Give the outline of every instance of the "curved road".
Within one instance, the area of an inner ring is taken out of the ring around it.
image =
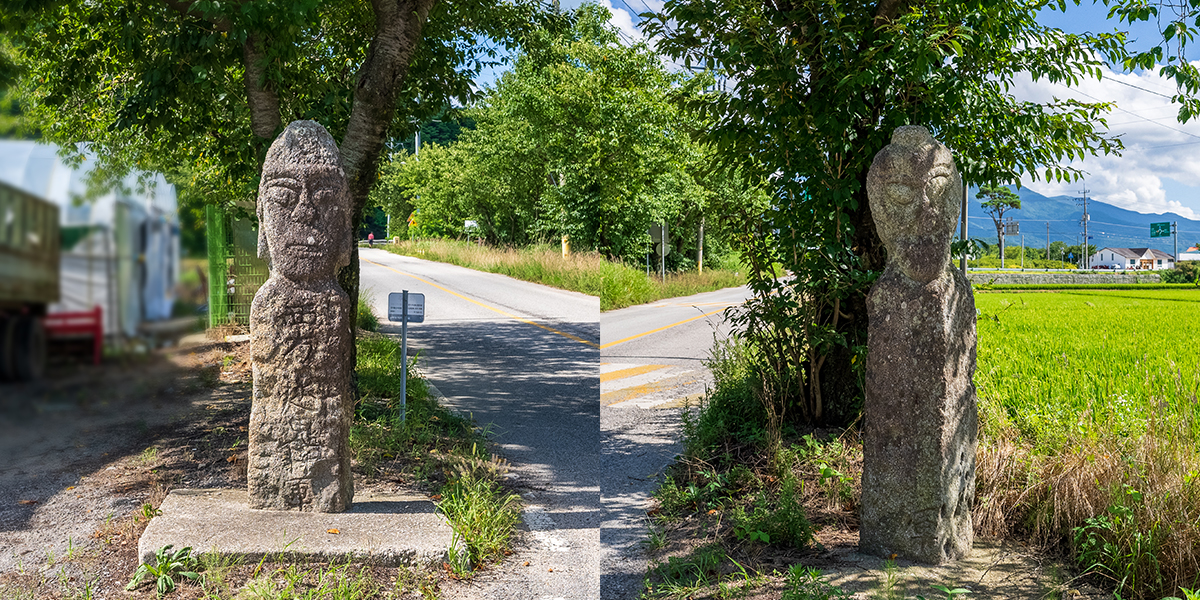
[[[703,395],[713,380],[702,362],[708,358],[714,339],[728,337],[729,327],[722,318],[725,308],[742,304],[751,293],[742,286],[608,312],[601,314],[600,384],[602,441],[601,452],[605,468],[601,485],[604,516],[600,536],[605,552],[601,577],[601,597],[605,600],[633,600],[641,597],[646,565],[643,543],[646,538],[645,514],[650,492],[656,487],[663,469],[681,449],[677,440],[680,406]]]
[[[524,500],[524,541],[502,568],[482,573],[465,586],[457,586],[461,598],[540,600],[599,598],[600,438],[598,391],[599,299],[500,276],[366,248],[360,249],[361,287],[377,315],[386,315],[387,293],[404,289],[425,294],[425,321],[408,327],[410,353],[421,352],[420,368],[446,397],[446,404],[488,427],[513,469]],[[399,324],[384,321],[380,331],[399,335]]]

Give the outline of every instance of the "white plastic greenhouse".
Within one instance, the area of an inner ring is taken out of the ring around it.
[[[105,336],[135,337],[142,322],[170,319],[179,269],[180,245],[176,191],[161,174],[154,174],[141,183],[137,174],[128,175],[120,188],[103,192],[92,198],[87,197],[87,176],[95,164],[94,156],[88,155],[79,167],[71,167],[60,158],[57,147],[32,141],[0,140],[0,180],[58,205],[62,229],[61,278],[61,301],[50,308],[51,313],[89,310],[98,305],[103,309]]]

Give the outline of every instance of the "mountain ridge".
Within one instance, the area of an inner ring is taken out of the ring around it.
[[[1174,237],[1150,238],[1150,223],[1178,222],[1180,252],[1200,242],[1200,220],[1189,219],[1174,213],[1140,213],[1089,198],[1088,211],[1090,216],[1088,229],[1089,243],[1099,247],[1152,248],[1174,255]],[[1005,211],[1005,221],[1010,217],[1019,224],[1027,246],[1045,247],[1047,243],[1047,225],[1049,230],[1049,241],[1062,241],[1070,245],[1079,245],[1083,230],[1081,222],[1084,207],[1073,197],[1064,195],[1048,197],[1030,189],[1008,186],[1021,197],[1022,208]],[[989,243],[997,243],[996,229],[992,218],[983,210],[981,201],[977,198],[978,187],[970,187],[968,193],[968,237],[981,239]],[[1020,235],[1007,235],[1006,246],[1020,244]]]

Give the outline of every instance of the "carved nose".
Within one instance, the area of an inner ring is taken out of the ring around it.
[[[301,192],[295,208],[293,211],[293,218],[304,223],[311,223],[315,220],[316,212],[312,199],[307,189]]]

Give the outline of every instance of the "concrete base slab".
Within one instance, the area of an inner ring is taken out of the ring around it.
[[[265,558],[290,562],[352,562],[388,566],[411,565],[416,566],[443,561],[454,539],[452,529],[427,498],[416,495],[355,497],[352,509],[342,513],[324,513],[260,510],[248,508],[246,490],[179,489],[171,492],[160,507],[161,514],[151,520],[139,541],[138,551],[141,563],[153,561],[157,549],[169,544],[175,548],[192,547],[195,554],[212,554],[254,562]]]

